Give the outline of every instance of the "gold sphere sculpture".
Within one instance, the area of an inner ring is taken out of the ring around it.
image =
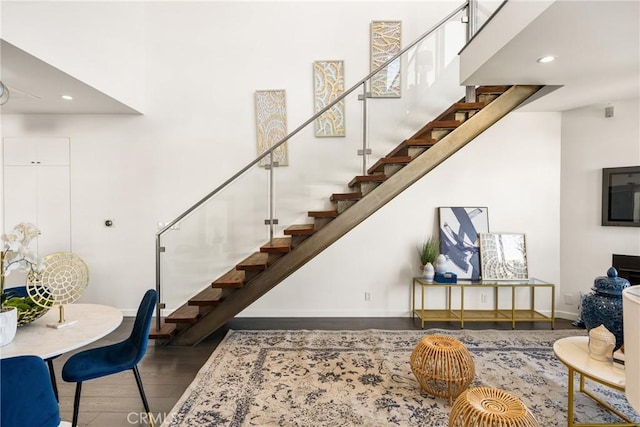
[[[525,405],[517,398],[503,391],[489,387],[476,387],[464,391],[456,400],[452,408],[449,418],[449,427],[464,427],[468,426],[483,427],[539,427],[538,422]]]
[[[440,397],[448,398],[449,404],[467,388],[473,380],[475,375],[475,366],[473,358],[465,346],[458,340],[451,336],[435,334],[424,337],[418,342],[411,355],[410,362],[412,371],[419,383],[421,389],[429,394]]]

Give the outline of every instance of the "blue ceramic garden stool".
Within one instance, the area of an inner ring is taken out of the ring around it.
[[[601,325],[603,325],[616,336],[616,345],[615,350],[621,347],[624,339],[623,334],[623,310],[622,293],[623,289],[631,285],[628,280],[619,277],[616,269],[612,267],[607,271],[607,276],[599,276],[594,281],[593,292],[585,296],[582,305],[581,317],[588,331]]]

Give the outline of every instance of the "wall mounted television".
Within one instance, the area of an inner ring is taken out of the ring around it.
[[[640,227],[640,166],[633,166],[629,167],[603,168],[602,173],[602,226],[621,226]]]

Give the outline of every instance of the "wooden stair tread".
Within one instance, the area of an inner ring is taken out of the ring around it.
[[[509,85],[496,85],[492,86],[480,86],[476,88],[476,94],[501,94],[507,91],[511,86]]]
[[[353,192],[349,193],[335,193],[331,195],[330,200],[333,201],[345,201],[358,200],[362,198],[362,193],[360,192]]]
[[[299,236],[310,235],[314,233],[315,229],[315,224],[300,224],[298,225],[294,225],[290,226],[283,231],[285,235],[295,236]]]
[[[390,152],[386,157],[401,157],[397,154],[401,152],[406,152],[408,147],[419,147],[428,148],[432,146],[438,142],[432,138],[428,137],[429,138],[414,138],[405,140]]]
[[[244,284],[245,276],[245,272],[241,270],[232,269],[219,278],[213,282],[211,286],[214,288],[241,288]]]
[[[457,120],[436,120],[428,123],[423,130],[442,129],[454,129],[460,126],[461,122]]]
[[[268,253],[256,252],[251,255],[236,265],[236,270],[244,270],[259,271],[266,270],[268,263]]]
[[[223,299],[222,295],[223,293],[220,288],[210,288],[205,289],[189,300],[187,304],[194,306],[214,306],[220,303]]]
[[[152,325],[149,334],[149,339],[168,339],[172,338],[174,334],[177,327],[176,324],[170,323],[163,323],[159,330]]]
[[[318,218],[334,218],[338,216],[338,214],[336,210],[328,210],[326,211],[309,211],[308,214],[309,217]]]
[[[445,113],[454,112],[460,112],[480,110],[486,105],[484,102],[474,102],[470,103],[466,102],[457,102],[450,107]]]
[[[387,165],[397,164],[404,165],[410,163],[412,159],[410,156],[398,156],[394,157],[388,156],[380,159],[371,167],[366,171],[371,174],[379,170],[384,171],[384,166]]]
[[[267,253],[286,253],[291,251],[291,237],[282,237],[280,238],[275,238],[260,248],[260,252]]]
[[[438,142],[437,141],[431,138],[414,138],[403,141],[403,145],[410,147],[430,147],[436,144]]]
[[[347,186],[352,187],[359,183],[372,182],[382,182],[386,180],[386,175],[382,174],[377,174],[373,175],[368,175],[356,176]]]
[[[196,323],[200,316],[199,308],[196,306],[190,306],[185,304],[165,318],[165,323]]]

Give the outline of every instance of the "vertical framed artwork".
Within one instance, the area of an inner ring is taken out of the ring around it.
[[[520,233],[480,233],[480,252],[482,275],[482,280],[524,280],[528,279],[528,271],[525,235]]]
[[[401,21],[372,21],[371,26],[371,44],[370,49],[371,53],[370,64],[372,72],[389,60],[401,51]],[[401,96],[401,66],[399,57],[370,79],[370,89],[371,97],[376,98],[388,97],[397,98]]]
[[[478,235],[489,231],[488,218],[488,208],[484,207],[439,207],[440,252],[445,256],[447,262],[447,271],[455,273],[460,279],[467,279],[478,280],[481,276]]]
[[[255,92],[257,139],[257,143],[258,155],[262,154],[287,136],[287,127],[286,104],[285,90],[260,90]],[[274,151],[274,162],[278,162],[279,167],[288,165],[288,160],[287,143],[285,142]],[[259,166],[264,166],[270,163],[269,155],[259,161]]]
[[[332,60],[330,61],[315,61],[313,65],[314,97],[314,114],[319,112],[344,93],[344,62],[340,60]],[[314,124],[316,137],[341,137],[345,136],[345,109],[344,100],[343,99],[315,120]]]

